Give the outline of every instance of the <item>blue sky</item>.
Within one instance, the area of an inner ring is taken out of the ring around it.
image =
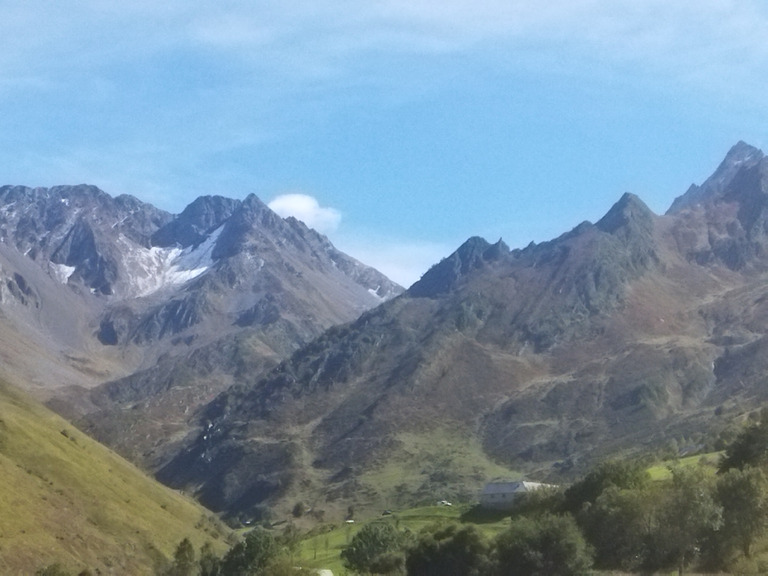
[[[704,180],[739,139],[765,149],[768,117],[768,5],[758,1],[554,0],[543,3],[502,0],[282,1],[154,2],[7,0],[0,7],[0,167],[0,183],[47,186],[88,182],[113,195],[128,193],[177,214],[199,194],[218,194],[239,198],[253,192],[283,214],[294,213],[329,236],[338,247],[407,285],[472,235],[505,240],[512,248],[549,239],[586,220],[597,221],[625,191],[635,192],[659,214],[692,183]]]

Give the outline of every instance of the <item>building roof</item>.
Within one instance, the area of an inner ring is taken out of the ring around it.
[[[491,482],[486,484],[483,490],[483,495],[500,494],[520,493],[532,491],[548,485],[536,482],[522,481],[516,481],[512,482]]]

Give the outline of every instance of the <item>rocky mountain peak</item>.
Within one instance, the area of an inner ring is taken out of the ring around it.
[[[615,234],[621,230],[635,229],[637,231],[646,231],[652,230],[654,214],[640,198],[631,193],[625,193],[615,205],[597,222],[596,227],[604,232]]]
[[[734,183],[740,175],[762,164],[765,157],[761,150],[744,142],[740,141],[730,149],[725,158],[714,173],[700,186],[692,184],[686,192],[674,200],[667,214],[674,214],[697,205],[710,203],[720,199],[727,190],[732,189]]]
[[[57,186],[50,188],[30,188],[22,186],[5,186],[0,189],[0,237],[28,258],[39,263],[43,270],[61,283],[83,287],[94,294],[113,295],[122,267],[121,257],[125,250],[119,243],[149,250],[151,234],[171,219],[171,215],[128,195],[113,198],[95,186],[83,184],[74,186]]]
[[[715,173],[716,174],[727,167],[758,161],[760,161],[764,156],[761,150],[743,141],[740,141],[732,147],[727,154],[723,162]]]
[[[226,221],[241,204],[238,200],[217,196],[201,196],[188,205],[177,217],[152,235],[152,244],[156,246],[165,247],[177,245],[183,248],[200,244],[207,236]]]
[[[678,244],[689,259],[705,265],[719,262],[734,270],[746,270],[761,271],[767,269],[763,257],[768,248],[768,160],[760,150],[743,142],[739,142],[729,152],[714,174],[700,186],[692,185],[684,195],[676,199],[667,213],[668,216],[684,216],[678,220],[675,229]]]
[[[273,211],[262,201],[254,194],[249,194],[243,201],[238,213],[240,217],[247,220],[251,223],[265,225],[274,224],[282,221],[282,218]]]
[[[233,256],[241,251],[248,241],[256,236],[262,236],[265,229],[274,232],[287,225],[284,220],[274,212],[255,195],[251,194],[244,199],[233,211],[231,215],[227,220],[213,254],[214,258],[224,258]]]
[[[411,296],[418,297],[433,297],[450,291],[460,279],[468,275],[472,270],[482,267],[484,263],[499,260],[510,252],[509,248],[501,239],[493,245],[480,237],[472,237],[463,244],[451,255],[429,269],[408,291]]]

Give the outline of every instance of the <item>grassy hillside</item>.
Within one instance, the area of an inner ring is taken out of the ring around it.
[[[379,462],[361,476],[361,485],[365,491],[378,496],[378,502],[372,497],[368,503],[356,502],[357,505],[368,504],[367,508],[377,505],[380,510],[411,505],[428,505],[444,499],[462,502],[475,500],[486,482],[495,479],[514,479],[522,477],[522,473],[495,463],[484,453],[476,438],[463,436],[455,431],[437,428],[419,433],[413,432],[400,432],[395,437],[398,447],[390,457]],[[395,494],[389,498],[381,496]]]
[[[703,468],[707,473],[714,476],[717,470],[717,465],[723,454],[722,450],[718,452],[700,454],[682,458],[673,462],[660,463],[648,468],[649,474],[652,480],[657,481],[667,480],[671,479],[672,475],[670,466],[673,465],[679,467],[691,467],[698,466]]]
[[[473,525],[490,541],[510,525],[510,512],[485,512],[475,509],[470,501],[447,506],[425,506],[399,510],[379,516],[371,516],[349,523],[328,524],[317,527],[303,538],[295,562],[306,568],[329,569],[335,574],[346,574],[340,554],[359,531],[368,524],[374,522],[385,522],[394,525],[399,531],[412,534],[415,539],[423,529],[432,526],[440,526],[454,523]],[[647,468],[654,485],[668,484],[672,477],[670,468],[700,468],[706,475],[714,477],[722,451],[692,456],[672,461],[658,462]],[[742,572],[745,567],[763,566],[763,559],[768,542],[763,534],[755,543],[755,559],[740,560],[734,564],[734,573],[759,573],[753,570]],[[595,574],[619,574],[611,571],[600,571]]]
[[[197,548],[210,540],[219,551],[224,551],[227,532],[210,513],[189,499],[151,480],[139,470],[106,448],[87,437],[37,402],[5,382],[0,381],[0,476],[2,483],[0,494],[0,573],[7,575],[30,574],[41,567],[57,561],[75,573],[87,567],[103,574],[148,574],[170,557],[179,541],[188,536]]]
[[[299,554],[299,562],[304,568],[329,569],[335,574],[344,574],[345,570],[340,555],[352,538],[367,522],[351,524],[329,525],[303,540]],[[384,521],[392,523],[400,530],[409,531],[415,534],[429,525],[453,522],[459,522],[462,514],[468,510],[468,505],[447,507],[430,506],[410,509],[401,511],[374,521]],[[478,526],[491,538],[508,525],[508,518],[495,522]]]

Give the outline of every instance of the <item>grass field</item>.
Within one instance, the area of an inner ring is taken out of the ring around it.
[[[368,508],[380,511],[391,508],[401,507],[408,503],[419,505],[430,505],[442,500],[470,501],[476,498],[485,483],[493,479],[507,479],[512,480],[521,478],[521,473],[498,464],[489,459],[475,438],[445,429],[436,429],[420,434],[410,432],[398,434],[396,438],[400,447],[397,452],[372,470],[362,475],[361,482],[373,494],[385,494],[394,495],[370,504]]]
[[[346,573],[340,558],[340,553],[354,536],[366,523],[358,523],[327,526],[318,530],[316,534],[310,536],[303,540],[299,554],[301,565],[306,568],[331,569],[336,576]],[[469,505],[457,505],[455,506],[432,506],[409,509],[371,520],[392,523],[400,530],[409,531],[414,534],[431,525],[461,521],[461,516],[469,509]],[[476,525],[491,538],[508,525],[508,518]]]
[[[671,468],[676,466],[683,467],[688,467],[701,466],[713,475],[716,473],[718,464],[723,452],[714,452],[706,454],[700,454],[683,458],[669,462],[661,463],[649,467],[648,471],[652,480],[657,481],[672,479]]]
[[[431,525],[444,523],[469,521],[466,516],[472,504],[460,503],[450,506],[425,506],[397,511],[385,516],[368,518],[365,522],[319,526],[302,541],[297,562],[306,568],[331,569],[336,576],[346,574],[340,556],[341,552],[359,530],[368,522],[386,522],[394,524],[399,530],[409,531],[414,534]],[[424,470],[430,469],[430,462],[411,462],[406,458],[399,461],[391,462],[366,478],[372,483],[384,487],[390,487],[399,482],[413,483],[425,480]],[[675,461],[659,463],[647,468],[653,481],[662,481],[671,478],[670,466],[702,466],[714,475],[721,452],[686,457]],[[480,466],[486,477],[509,475],[513,473],[478,457],[476,452],[466,447],[451,455],[451,462],[464,462],[464,468]],[[491,539],[509,525],[508,517],[491,516],[486,520],[481,520],[472,515],[471,522]],[[448,442],[448,437],[425,438],[417,436],[405,437],[415,451],[424,442],[433,442],[434,454],[443,454],[442,440]]]
[[[190,499],[159,484],[108,449],[92,440],[37,402],[6,383],[0,382],[0,476],[2,483],[0,494],[0,573],[4,575],[31,574],[42,567],[57,561],[75,573],[86,568],[106,574],[150,574],[172,554],[179,542],[187,536],[198,549],[205,541],[211,541],[219,552],[226,550],[229,531],[208,512]]]

